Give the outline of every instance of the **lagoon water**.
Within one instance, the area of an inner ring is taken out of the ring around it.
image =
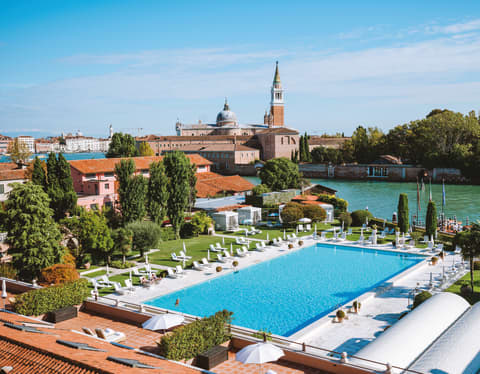
[[[409,183],[378,181],[358,181],[327,179],[309,179],[313,183],[317,183],[337,190],[337,196],[346,199],[349,203],[349,211],[368,208],[374,216],[391,220],[393,212],[397,211],[399,194],[403,192],[408,193],[410,215],[416,214],[417,183]],[[465,224],[467,216],[470,222],[480,219],[480,186],[466,185],[445,185],[446,195],[446,201],[445,214],[447,218],[455,216]],[[436,204],[438,213],[441,213],[442,205],[442,185],[432,184],[432,197]],[[419,214],[421,220],[425,221],[426,209],[429,198],[429,186],[425,184],[425,190],[421,192],[421,210]],[[246,177],[254,184],[260,183],[260,179],[256,177]]]
[[[96,159],[105,158],[105,153],[97,152],[92,152],[88,153],[63,153],[64,157],[68,160],[77,160],[92,159]],[[0,162],[10,162],[10,158],[8,156],[4,155],[0,155]],[[34,154],[32,157],[38,156],[40,159],[45,160],[48,158],[48,154]]]

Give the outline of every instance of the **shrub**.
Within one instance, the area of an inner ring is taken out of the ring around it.
[[[415,242],[417,245],[419,241],[422,237],[422,233],[418,232],[419,231],[415,231],[410,234],[411,237]]]
[[[338,309],[340,310],[337,310],[336,315],[338,319],[342,319],[345,318],[345,313],[342,309]]]
[[[354,309],[356,310],[360,310],[361,306],[361,303],[360,302],[356,300],[357,301],[352,302],[354,303],[352,304]]]
[[[171,360],[179,360],[192,358],[205,351],[230,339],[231,337],[227,330],[227,325],[231,324],[232,314],[234,313],[224,310],[212,316],[201,319],[176,329],[172,334],[163,336],[159,344],[160,348],[160,354]]]
[[[348,203],[346,200],[339,198],[335,196],[324,194],[318,194],[318,201],[328,203],[333,205],[335,209],[336,215],[338,215],[343,212],[346,212],[348,207]]]
[[[297,223],[299,219],[303,217],[303,210],[301,205],[296,203],[288,203],[283,209],[281,213],[281,217],[283,222],[285,226],[294,225]]]
[[[70,264],[74,266],[76,265],[76,260],[74,256],[68,251],[66,251],[66,252],[62,259],[62,263],[65,264]]]
[[[76,270],[74,265],[70,264],[56,264],[49,267],[42,269],[39,279],[40,283],[48,285],[54,284],[55,285],[61,284],[79,279],[79,274]]]
[[[464,283],[460,288],[460,292],[463,297],[467,297],[472,295],[472,290],[471,286],[466,283]]]
[[[473,266],[474,270],[480,270],[480,261],[474,261]]]
[[[261,339],[267,341],[271,341],[272,339],[272,334],[270,331],[264,330],[258,330],[258,331],[253,333],[252,336],[253,337],[259,339]]]
[[[78,279],[78,280],[60,285],[47,287],[26,292],[16,297],[16,300],[13,306],[15,312],[29,316],[37,316],[61,308],[80,304],[88,297],[89,293],[88,281],[85,279]]]
[[[221,272],[222,271],[222,267],[221,266],[217,266],[216,268],[216,272]]]
[[[145,250],[155,247],[158,243],[160,239],[161,234],[161,230],[160,226],[153,222],[145,221],[136,221],[129,224],[125,227],[133,232],[133,248],[140,251],[141,256],[143,256]]]
[[[9,263],[1,263],[0,266],[0,276],[3,277],[11,279],[16,279],[17,275],[17,270]]]
[[[161,241],[168,241],[175,240],[175,235],[174,231],[172,227],[163,227],[161,231],[161,235],[160,237]]]
[[[198,234],[207,233],[209,228],[213,225],[213,221],[211,217],[207,215],[205,211],[201,211],[193,215],[192,219],[190,221],[193,226],[193,230],[194,236],[198,236]]]
[[[266,193],[271,192],[270,188],[267,185],[263,184],[259,184],[252,189],[252,195],[255,196],[260,196],[264,193]]]
[[[426,291],[422,291],[422,292],[416,295],[414,299],[413,308],[414,309],[420,305],[422,303],[431,297],[432,297],[432,294],[430,292]]]
[[[303,216],[307,218],[310,218],[313,222],[317,222],[324,221],[326,218],[326,210],[321,207],[317,205],[304,205],[303,207],[302,205]]]
[[[340,222],[340,226],[343,222],[344,228],[344,229],[348,229],[352,224],[352,218],[350,213],[346,212],[343,212],[339,214],[338,218]]]
[[[136,266],[136,264],[135,263],[126,261],[125,264],[120,260],[115,260],[111,262],[111,266],[114,268],[123,269],[130,268]]]
[[[361,226],[366,223],[367,219],[367,217],[369,221],[373,217],[372,213],[366,210],[357,210],[351,213],[352,222],[353,226]]]
[[[182,226],[180,230],[180,237],[185,239],[187,238],[191,238],[195,236],[198,236],[198,232],[197,232],[196,228],[192,222],[185,222]]]

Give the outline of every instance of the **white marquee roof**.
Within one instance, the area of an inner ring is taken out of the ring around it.
[[[477,303],[468,311],[449,329],[409,368],[413,370],[428,374],[443,373],[476,374],[480,368],[480,341],[479,337],[480,327],[480,303]]]
[[[390,363],[391,365],[403,368],[408,368],[417,357],[421,354],[447,329],[471,306],[461,297],[452,293],[445,292],[435,295],[424,302],[413,311],[393,325],[376,339],[358,352],[355,356],[383,363]],[[383,365],[369,364],[362,360],[351,359],[352,363],[370,367],[376,370],[385,370],[386,366]]]

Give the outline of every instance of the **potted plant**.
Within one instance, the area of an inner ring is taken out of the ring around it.
[[[336,316],[339,323],[343,322],[343,320],[345,317],[345,312],[341,309],[339,309],[338,311],[337,309]]]
[[[288,249],[293,249],[294,247],[295,246],[291,243],[288,244]]]
[[[357,312],[359,311],[361,307],[361,303],[359,301],[355,300],[353,303],[353,308],[355,313],[359,313]]]
[[[439,253],[440,260],[441,258],[443,260],[445,256],[444,252],[443,251]]]
[[[438,257],[434,256],[436,257],[432,257],[431,261],[432,265],[436,265],[438,261]]]
[[[232,262],[232,264],[234,271],[237,271],[237,268],[239,264],[239,262],[235,260],[235,261]]]
[[[300,240],[298,243],[299,246],[302,246],[304,244],[303,240]]]
[[[218,273],[222,271],[222,267],[221,266],[217,266],[216,268],[216,272],[218,272]]]

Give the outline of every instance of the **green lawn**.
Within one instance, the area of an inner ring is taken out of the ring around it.
[[[149,262],[167,266],[183,265],[183,262],[176,262],[171,260],[171,253],[174,252],[178,255],[181,250],[183,250],[183,243],[184,241],[187,249],[187,256],[192,256],[192,259],[185,262],[187,267],[191,265],[194,260],[200,260],[204,257],[207,258],[207,250],[210,244],[220,243],[220,244],[229,249],[232,242],[234,250],[240,246],[235,244],[235,239],[224,238],[225,243],[226,244],[222,245],[222,237],[203,235],[199,235],[201,236],[189,239],[182,239],[163,242],[158,247],[160,251],[149,254],[148,257]],[[216,258],[216,254],[212,252],[210,254],[212,262]],[[254,244],[250,244],[250,249],[254,248]]]
[[[480,301],[480,270],[474,270],[474,291],[476,290],[473,295],[464,298],[472,304]],[[462,284],[466,283],[470,286],[470,272],[456,282],[445,291],[451,292],[462,296],[460,292],[460,288]]]
[[[95,278],[106,274],[106,270],[100,270],[92,273],[86,274],[83,276],[90,278]]]
[[[274,238],[282,237],[283,239],[284,229],[282,228],[269,228],[264,226],[260,226],[256,228],[262,231],[262,233],[248,236],[245,238],[260,239],[267,239],[267,233],[270,240]],[[240,228],[243,230],[232,233],[233,232],[218,232],[216,233],[227,235],[232,235],[241,237],[245,237],[245,231],[242,229],[249,229],[253,226],[245,226],[241,225]],[[317,226],[317,233],[332,228],[332,225],[328,224],[319,223]],[[303,236],[312,235],[314,230],[314,224],[311,224],[312,230],[305,232],[299,232],[296,236]],[[285,229],[287,235],[297,231],[293,228]]]

